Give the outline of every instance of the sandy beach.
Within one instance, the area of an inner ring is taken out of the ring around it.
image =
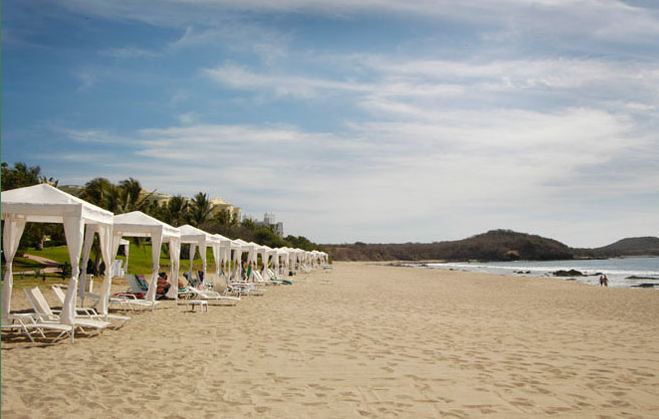
[[[294,418],[400,417],[409,418],[464,417],[520,418],[537,417],[659,417],[659,293],[652,290],[599,288],[553,279],[533,279],[355,263],[336,263],[333,270],[298,275],[293,286],[268,287],[263,297],[246,297],[236,307],[210,307],[208,313],[191,313],[169,301],[154,312],[137,313],[125,327],[88,338],[78,335],[74,344],[65,341],[54,345],[2,344],[2,418],[116,418],[139,417],[186,418],[249,417]],[[16,292],[15,307],[21,307],[22,292]]]

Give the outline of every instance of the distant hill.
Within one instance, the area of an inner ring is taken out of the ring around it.
[[[659,255],[659,237],[645,237],[624,239],[604,247],[592,249],[574,249],[558,241],[540,236],[506,230],[493,230],[461,240],[429,243],[369,244],[358,242],[353,244],[327,245],[322,246],[335,260],[363,261],[404,260],[412,261],[429,260],[464,261],[471,260],[487,261],[528,260],[560,260],[578,258],[594,258],[651,255]]]
[[[625,238],[607,246],[591,249],[575,249],[577,254],[581,252],[594,257],[638,256],[644,256],[655,255],[659,256],[659,237],[636,237],[634,238]]]
[[[322,247],[332,255],[335,260],[352,260],[356,261],[379,260],[477,260],[500,261],[521,259],[530,260],[545,260],[568,259],[573,258],[573,253],[569,247],[555,240],[533,235],[506,230],[494,230],[477,235],[461,240],[430,243],[380,244],[370,244],[360,243],[341,245],[326,245]]]

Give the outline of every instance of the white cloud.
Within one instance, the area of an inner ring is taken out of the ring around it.
[[[197,122],[198,118],[198,116],[196,112],[186,112],[179,115],[178,114],[178,119],[181,124],[184,125],[191,125]]]
[[[111,48],[103,50],[99,52],[100,55],[120,59],[148,58],[158,57],[159,53],[158,52],[135,47],[123,47],[121,48]]]
[[[659,32],[658,13],[616,1],[584,0],[492,0],[458,2],[443,0],[412,2],[381,0],[327,2],[171,0],[154,9],[150,2],[118,0],[114,2],[69,0],[66,4],[80,12],[120,19],[132,19],[172,27],[180,36],[154,53],[139,47],[113,48],[101,53],[116,58],[146,58],[159,54],[189,54],[221,43],[218,66],[187,70],[231,93],[235,108],[215,120],[198,96],[200,88],[187,80],[168,91],[170,116],[181,125],[138,129],[120,134],[98,129],[61,131],[82,150],[70,155],[98,165],[94,175],[134,176],[150,188],[170,193],[192,194],[200,190],[227,197],[253,212],[275,211],[289,231],[323,241],[425,241],[459,237],[489,228],[507,227],[571,238],[602,227],[615,216],[636,227],[659,225],[658,214],[629,215],[650,206],[634,205],[636,197],[659,190],[659,136],[655,133],[659,106],[659,66],[656,56],[624,59],[625,46],[656,42]],[[410,25],[422,19],[436,20],[439,24],[457,22],[484,44],[470,51],[447,51],[443,43],[420,50],[396,45],[380,55],[368,53],[337,54],[330,47],[313,50],[296,50],[299,33],[264,28],[258,13],[302,13],[347,20],[358,14],[406,17]],[[230,122],[253,95],[265,101],[263,120],[276,120],[280,116],[293,124],[262,124],[252,115],[239,115],[242,123]],[[343,121],[334,125],[296,119],[296,106],[308,106],[304,113],[336,112],[327,117]],[[91,71],[76,73],[82,90],[95,86],[98,77]],[[592,44],[601,42],[621,55],[589,55]],[[127,145],[117,149],[91,152],[91,147],[102,143]],[[268,113],[272,102],[284,98],[282,113]],[[534,44],[556,47],[518,54]],[[633,211],[615,211],[620,202],[628,202]],[[598,214],[606,207],[616,216]],[[112,69],[114,80],[124,79]]]
[[[640,135],[633,119],[594,109],[569,108],[551,113],[522,110],[443,111],[435,109],[432,118],[423,116],[395,122],[375,121],[349,124],[343,133],[310,132],[291,126],[270,126],[195,124],[158,129],[144,129],[133,133],[131,142],[137,150],[124,157],[150,162],[132,165],[126,176],[134,176],[163,192],[192,194],[200,190],[234,198],[237,204],[255,213],[274,211],[289,224],[289,231],[307,234],[322,241],[384,240],[391,235],[383,226],[394,224],[409,225],[395,240],[434,240],[461,224],[455,212],[476,213],[482,218],[476,225],[490,228],[512,226],[487,224],[501,222],[502,214],[518,217],[513,225],[535,232],[529,214],[542,213],[544,226],[557,216],[565,222],[571,211],[581,213],[595,201],[619,201],[629,195],[659,189],[659,177],[652,162],[659,160],[659,138]],[[625,171],[626,176],[609,176],[609,170],[630,165],[637,167],[645,165],[645,170]],[[329,230],[316,224],[320,218],[323,224],[337,226]],[[547,208],[555,208],[558,202],[561,209],[553,216]],[[432,229],[421,227],[435,219]]]
[[[373,88],[354,82],[347,82],[318,78],[272,74],[260,74],[253,72],[242,66],[234,64],[224,64],[213,68],[204,69],[203,74],[216,83],[237,89],[252,90],[256,91],[267,90],[271,91],[277,96],[290,96],[302,98],[314,97],[323,92],[365,92]]]
[[[106,130],[86,129],[74,129],[55,127],[50,127],[56,132],[63,134],[67,137],[79,143],[90,144],[96,143],[97,144],[124,144],[130,142],[130,140],[120,136],[111,133]]]
[[[613,107],[624,112],[656,109],[659,104],[659,63],[652,61],[637,63],[606,61],[595,59],[519,59],[487,61],[484,57],[467,60],[428,60],[405,56],[346,55],[336,56],[320,58],[318,62],[333,61],[335,67],[343,70],[343,79],[305,75],[302,68],[299,75],[284,71],[269,70],[258,72],[241,65],[226,63],[213,68],[202,69],[202,74],[222,87],[252,92],[259,97],[268,94],[275,98],[288,97],[308,99],[324,99],[329,95],[342,95],[351,97],[367,111],[382,112],[388,110],[401,116],[406,113],[416,113],[422,103],[421,115],[441,105],[470,108],[477,104],[492,104],[496,106],[507,102],[514,106],[530,100],[558,107],[580,103],[584,106]],[[619,97],[634,97],[633,101],[620,102]]]
[[[76,12],[117,19],[129,19],[161,25],[183,26],[201,22],[211,26],[228,13],[275,13],[294,14],[303,13],[339,18],[361,14],[377,13],[454,21],[499,28],[506,32],[530,32],[562,37],[579,37],[623,41],[631,40],[649,42],[659,35],[659,20],[655,9],[631,6],[619,0],[490,0],[457,2],[450,0],[426,0],[413,2],[402,0],[368,0],[364,1],[342,0],[329,2],[322,0],[169,0],[154,8],[152,2],[143,0],[115,0],[111,2],[99,0],[66,0],[61,4]]]
[[[98,78],[96,74],[91,71],[87,69],[81,69],[74,73],[74,77],[78,79],[79,82],[78,91],[85,91],[91,89],[96,83]]]

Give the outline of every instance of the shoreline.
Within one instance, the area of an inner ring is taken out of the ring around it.
[[[644,288],[659,289],[659,257],[649,257],[641,258],[636,257],[632,258],[618,258],[598,260],[582,260],[530,261],[525,260],[505,262],[451,262],[402,264],[402,266],[416,266],[430,269],[482,273],[488,273],[494,275],[534,278],[550,278],[554,280],[573,281],[584,283],[593,286],[600,286],[598,277],[604,273],[609,277],[608,285],[613,288]]]

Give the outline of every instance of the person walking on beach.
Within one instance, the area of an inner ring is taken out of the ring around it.
[[[600,279],[599,277],[600,285],[601,286],[608,287],[608,277],[605,275],[607,274],[601,274]]]

